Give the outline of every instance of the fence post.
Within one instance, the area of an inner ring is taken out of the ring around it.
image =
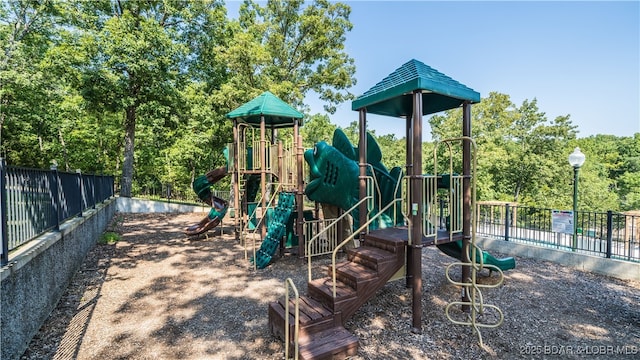
[[[4,158],[0,158],[0,227],[1,231],[0,234],[2,241],[0,252],[0,266],[5,266],[8,262],[8,240],[7,217],[7,207],[6,184],[6,163]]]
[[[92,180],[93,186],[91,187],[92,191],[92,209],[96,209],[97,200],[96,199],[96,176],[95,172],[92,176],[93,182]]]
[[[82,217],[83,215],[84,208],[83,207],[83,184],[82,173],[80,169],[76,169],[76,171],[78,178],[79,199],[80,207],[79,205],[80,211],[77,217]]]
[[[58,188],[59,180],[58,173],[56,165],[51,165],[50,170],[50,188],[51,200],[54,211],[56,217],[55,222],[55,226],[54,230],[59,232],[60,228],[59,226],[60,224],[60,202]]]
[[[508,203],[506,204],[505,205],[505,230],[505,241],[509,241],[510,231],[510,207]]]
[[[612,244],[613,220],[613,213],[610,209],[608,212],[607,210],[607,233],[606,242],[607,240],[606,258],[611,258],[612,252]]]

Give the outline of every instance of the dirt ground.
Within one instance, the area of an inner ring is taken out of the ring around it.
[[[117,213],[110,230],[121,233],[121,240],[114,245],[95,245],[56,308],[30,344],[22,359],[282,359],[284,351],[281,341],[273,337],[268,330],[267,304],[284,296],[283,281],[291,277],[301,293],[306,293],[307,265],[292,255],[278,259],[266,269],[254,271],[245,257],[244,249],[231,234],[230,223],[224,226],[207,239],[191,240],[181,233],[181,229],[200,220],[202,214],[125,214]],[[516,270],[506,271],[503,285],[482,292],[485,303],[498,306],[505,315],[501,327],[481,329],[485,348],[478,347],[478,338],[470,327],[452,324],[445,315],[445,305],[460,298],[461,288],[447,283],[445,267],[455,261],[431,247],[423,249],[423,264],[422,335],[411,333],[411,292],[402,280],[388,283],[346,323],[346,328],[360,339],[357,359],[616,359],[640,359],[640,283],[620,280],[570,269],[552,263],[524,258],[516,258]],[[496,281],[496,276],[483,272],[478,283],[488,284]],[[498,318],[496,310],[488,309],[482,320],[491,322]],[[456,279],[460,271],[457,265],[451,272]],[[453,317],[461,319],[459,310],[453,309]],[[327,264],[327,259],[319,259],[318,265]]]

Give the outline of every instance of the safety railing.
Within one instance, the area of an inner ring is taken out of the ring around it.
[[[447,209],[445,217],[446,221],[446,225],[449,235],[449,241],[452,241],[454,235],[462,233],[462,229],[463,221],[462,217],[463,195],[463,176],[455,174],[453,161],[454,157],[452,144],[468,142],[471,148],[471,167],[474,180],[477,165],[476,152],[476,145],[474,139],[467,137],[457,137],[443,140],[437,143],[433,150],[434,166],[434,172],[437,176],[435,183],[431,180],[428,185],[437,187],[439,181],[442,185],[442,190],[446,191],[446,196]],[[448,156],[448,173],[444,174],[438,175],[438,150],[441,145],[445,145]],[[434,210],[439,202],[437,195],[432,203]],[[431,226],[435,226],[435,221]],[[436,188],[435,193],[439,191]]]
[[[332,255],[332,290],[333,298],[336,298],[337,288],[337,271],[336,273],[337,255],[338,251],[362,232],[367,230],[371,223],[377,219],[389,209],[395,206],[397,202],[401,202],[402,201],[401,197],[391,202],[381,209],[374,216],[370,217],[368,221],[363,224],[357,229],[348,237],[344,240],[333,250]],[[309,268],[309,281],[311,281],[311,268]],[[402,214],[405,216],[406,221],[408,221],[406,214]]]
[[[320,219],[316,220],[306,220],[303,227],[304,232],[305,244],[307,244],[307,250],[305,254],[310,258],[328,254],[337,246],[339,237],[339,230],[340,226],[335,226],[332,224],[336,224],[336,219]],[[311,240],[315,235],[321,233],[322,235]],[[343,221],[343,228],[347,222],[349,221]],[[351,229],[348,229],[350,234]],[[345,220],[347,218],[341,218]]]
[[[281,182],[286,186],[290,186],[294,187],[297,186],[298,177],[297,166],[297,146],[294,138],[292,137],[282,143],[282,154],[278,156],[279,158],[279,170],[277,175],[279,176]]]
[[[61,223],[75,216],[82,216],[82,212],[113,196],[113,188],[114,180],[113,176],[102,176],[89,174],[61,172],[54,167],[49,170],[34,169],[6,166],[4,159],[0,159],[0,212],[2,243],[2,248],[0,254],[0,261],[4,266],[8,261],[8,253],[33,239],[50,230],[58,230]]]
[[[478,233],[487,237],[537,246],[552,248],[600,257],[636,262],[640,262],[640,215],[620,213],[611,211],[601,212],[577,211],[576,216],[577,220],[576,227],[575,242],[573,233],[553,232],[553,209],[514,205],[509,203],[499,204],[494,202],[490,204],[478,204],[476,212]]]
[[[341,223],[347,222],[347,217],[352,216],[352,213],[359,208],[361,204],[366,203],[368,210],[368,214],[373,206],[374,198],[373,192],[375,179],[368,175],[365,179],[366,183],[367,195],[349,209],[345,211],[338,217],[334,219],[326,219],[321,222],[317,222],[318,226],[314,229],[309,229],[317,232],[305,231],[305,236],[306,252],[308,261],[309,281],[311,281],[312,262],[312,258],[316,256],[323,255],[331,253],[335,249],[342,234],[338,230]],[[313,226],[314,222],[308,222]],[[350,228],[348,232],[352,233]],[[313,233],[314,235],[309,238]]]
[[[319,245],[315,244],[324,237],[328,239],[328,235],[330,232],[338,236],[337,228],[339,223],[348,216],[350,216],[353,211],[359,208],[360,205],[371,200],[370,196],[361,199],[354,205],[337,218],[332,221],[319,231],[310,239],[306,243],[307,248],[306,250],[309,255],[313,249]],[[312,282],[312,260],[313,256],[307,256],[308,264],[308,281]],[[336,246],[329,252],[333,253],[335,249],[345,245],[347,242],[344,241]],[[356,233],[353,233],[347,238],[352,240]]]

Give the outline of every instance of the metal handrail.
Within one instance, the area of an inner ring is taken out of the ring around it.
[[[293,290],[295,298],[295,309],[294,320],[295,324],[294,345],[294,359],[298,359],[299,353],[299,294],[297,289],[291,278],[287,278],[285,281],[285,336],[285,360],[289,360],[289,287]]]
[[[363,230],[368,227],[369,224],[379,217],[388,209],[395,204],[395,202],[403,200],[400,198],[396,198],[382,209],[374,216],[369,219],[366,223],[362,225],[348,237],[335,248],[332,254],[332,276],[333,298],[336,298],[336,258],[338,250],[344,246]]]
[[[332,227],[336,226],[340,221],[360,206],[364,201],[368,201],[369,197],[368,196],[358,201],[353,207],[346,211],[323,229],[311,238],[307,243],[307,254],[309,254],[311,250],[313,244],[316,240],[320,238],[320,236],[329,231]],[[308,282],[312,281],[311,256],[307,256],[308,260]]]

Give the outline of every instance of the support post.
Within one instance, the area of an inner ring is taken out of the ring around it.
[[[471,208],[472,197],[471,190],[471,143],[468,141],[463,141],[462,145],[463,149],[462,154],[463,180],[463,235],[462,262],[467,263],[471,262],[469,257],[471,238],[472,209]],[[464,137],[471,137],[471,104],[467,101],[463,103],[463,121],[462,132]],[[470,266],[462,266],[461,283],[472,283]],[[462,302],[471,302],[467,287],[463,287]],[[461,309],[466,312],[470,312],[470,306],[464,304]]]
[[[6,162],[4,158],[0,158],[0,233],[1,239],[0,266],[5,266],[8,262],[8,233],[7,224],[8,220],[7,211],[8,205],[7,207],[6,174]]]
[[[578,208],[578,180],[579,166],[573,166],[574,172],[573,195],[573,232],[572,251],[576,251],[578,245],[577,236],[577,226],[578,214],[577,215]]]
[[[607,245],[606,254],[606,258],[611,258],[612,252],[612,240],[613,222],[612,224],[613,217],[613,213],[611,210],[607,211],[607,232],[606,239]]]
[[[267,188],[266,179],[266,123],[264,115],[261,115],[260,122],[260,163],[261,185],[261,199],[262,197],[261,206],[261,214],[262,218],[261,227],[261,236],[263,240],[266,236],[266,214],[267,210],[266,207],[267,203],[266,192]]]
[[[79,204],[79,208],[80,210],[77,216],[78,217],[82,217],[83,215],[83,200],[82,202],[84,192],[83,191],[83,183],[82,174],[80,169],[76,169],[76,172],[78,180],[78,184]],[[97,185],[98,187],[97,182],[94,181],[93,189],[96,189]],[[95,181],[95,176],[94,174],[94,179]]]
[[[299,133],[299,119],[294,119],[294,137],[296,144],[296,160],[297,182],[296,203],[297,215],[296,230],[298,238],[298,250],[300,259],[306,257],[306,247],[304,235],[303,233],[304,219],[303,213],[304,209],[303,197],[304,193],[303,160],[303,151],[302,138]]]
[[[405,151],[406,161],[405,174],[410,177],[413,173],[413,123],[412,116],[408,114],[406,121],[406,147]],[[412,249],[411,244],[408,244],[406,251],[406,277],[405,279],[407,288],[411,288],[413,284],[412,253]],[[411,197],[406,199],[407,205],[410,209]],[[411,184],[408,184],[407,195],[411,194],[410,188]],[[406,208],[407,214],[410,214],[410,210]],[[414,224],[410,224],[409,232]]]
[[[510,233],[510,225],[511,227],[510,220],[510,206],[507,202],[505,205],[505,217],[504,221],[505,225],[505,230],[504,234],[505,238],[505,241],[509,241]]]
[[[422,334],[422,324],[421,320],[422,312],[422,264],[421,260],[422,250],[422,240],[424,208],[423,200],[422,167],[422,92],[418,90],[413,92],[412,141],[412,171],[410,179],[410,189],[411,199],[410,206],[411,214],[410,216],[412,224],[411,230],[411,255],[412,289],[412,332],[418,334]]]
[[[239,137],[238,128],[238,123],[236,119],[233,119],[233,153],[232,151],[233,157],[229,160],[232,161],[232,177],[233,195],[234,217],[234,231],[236,240],[239,240],[240,218],[242,213],[240,207],[240,203],[239,184],[240,180],[239,175],[238,152]]]
[[[367,196],[366,187],[366,169],[367,163],[366,154],[367,150],[366,131],[366,108],[364,108],[359,110],[359,199],[363,199]],[[360,226],[366,223],[368,210],[367,203],[363,202],[359,207],[359,222]],[[360,236],[361,244],[365,237]]]
[[[53,165],[50,167],[49,180],[49,190],[51,194],[51,202],[55,218],[54,227],[55,232],[60,230],[60,200],[58,188],[59,180],[57,166]]]

